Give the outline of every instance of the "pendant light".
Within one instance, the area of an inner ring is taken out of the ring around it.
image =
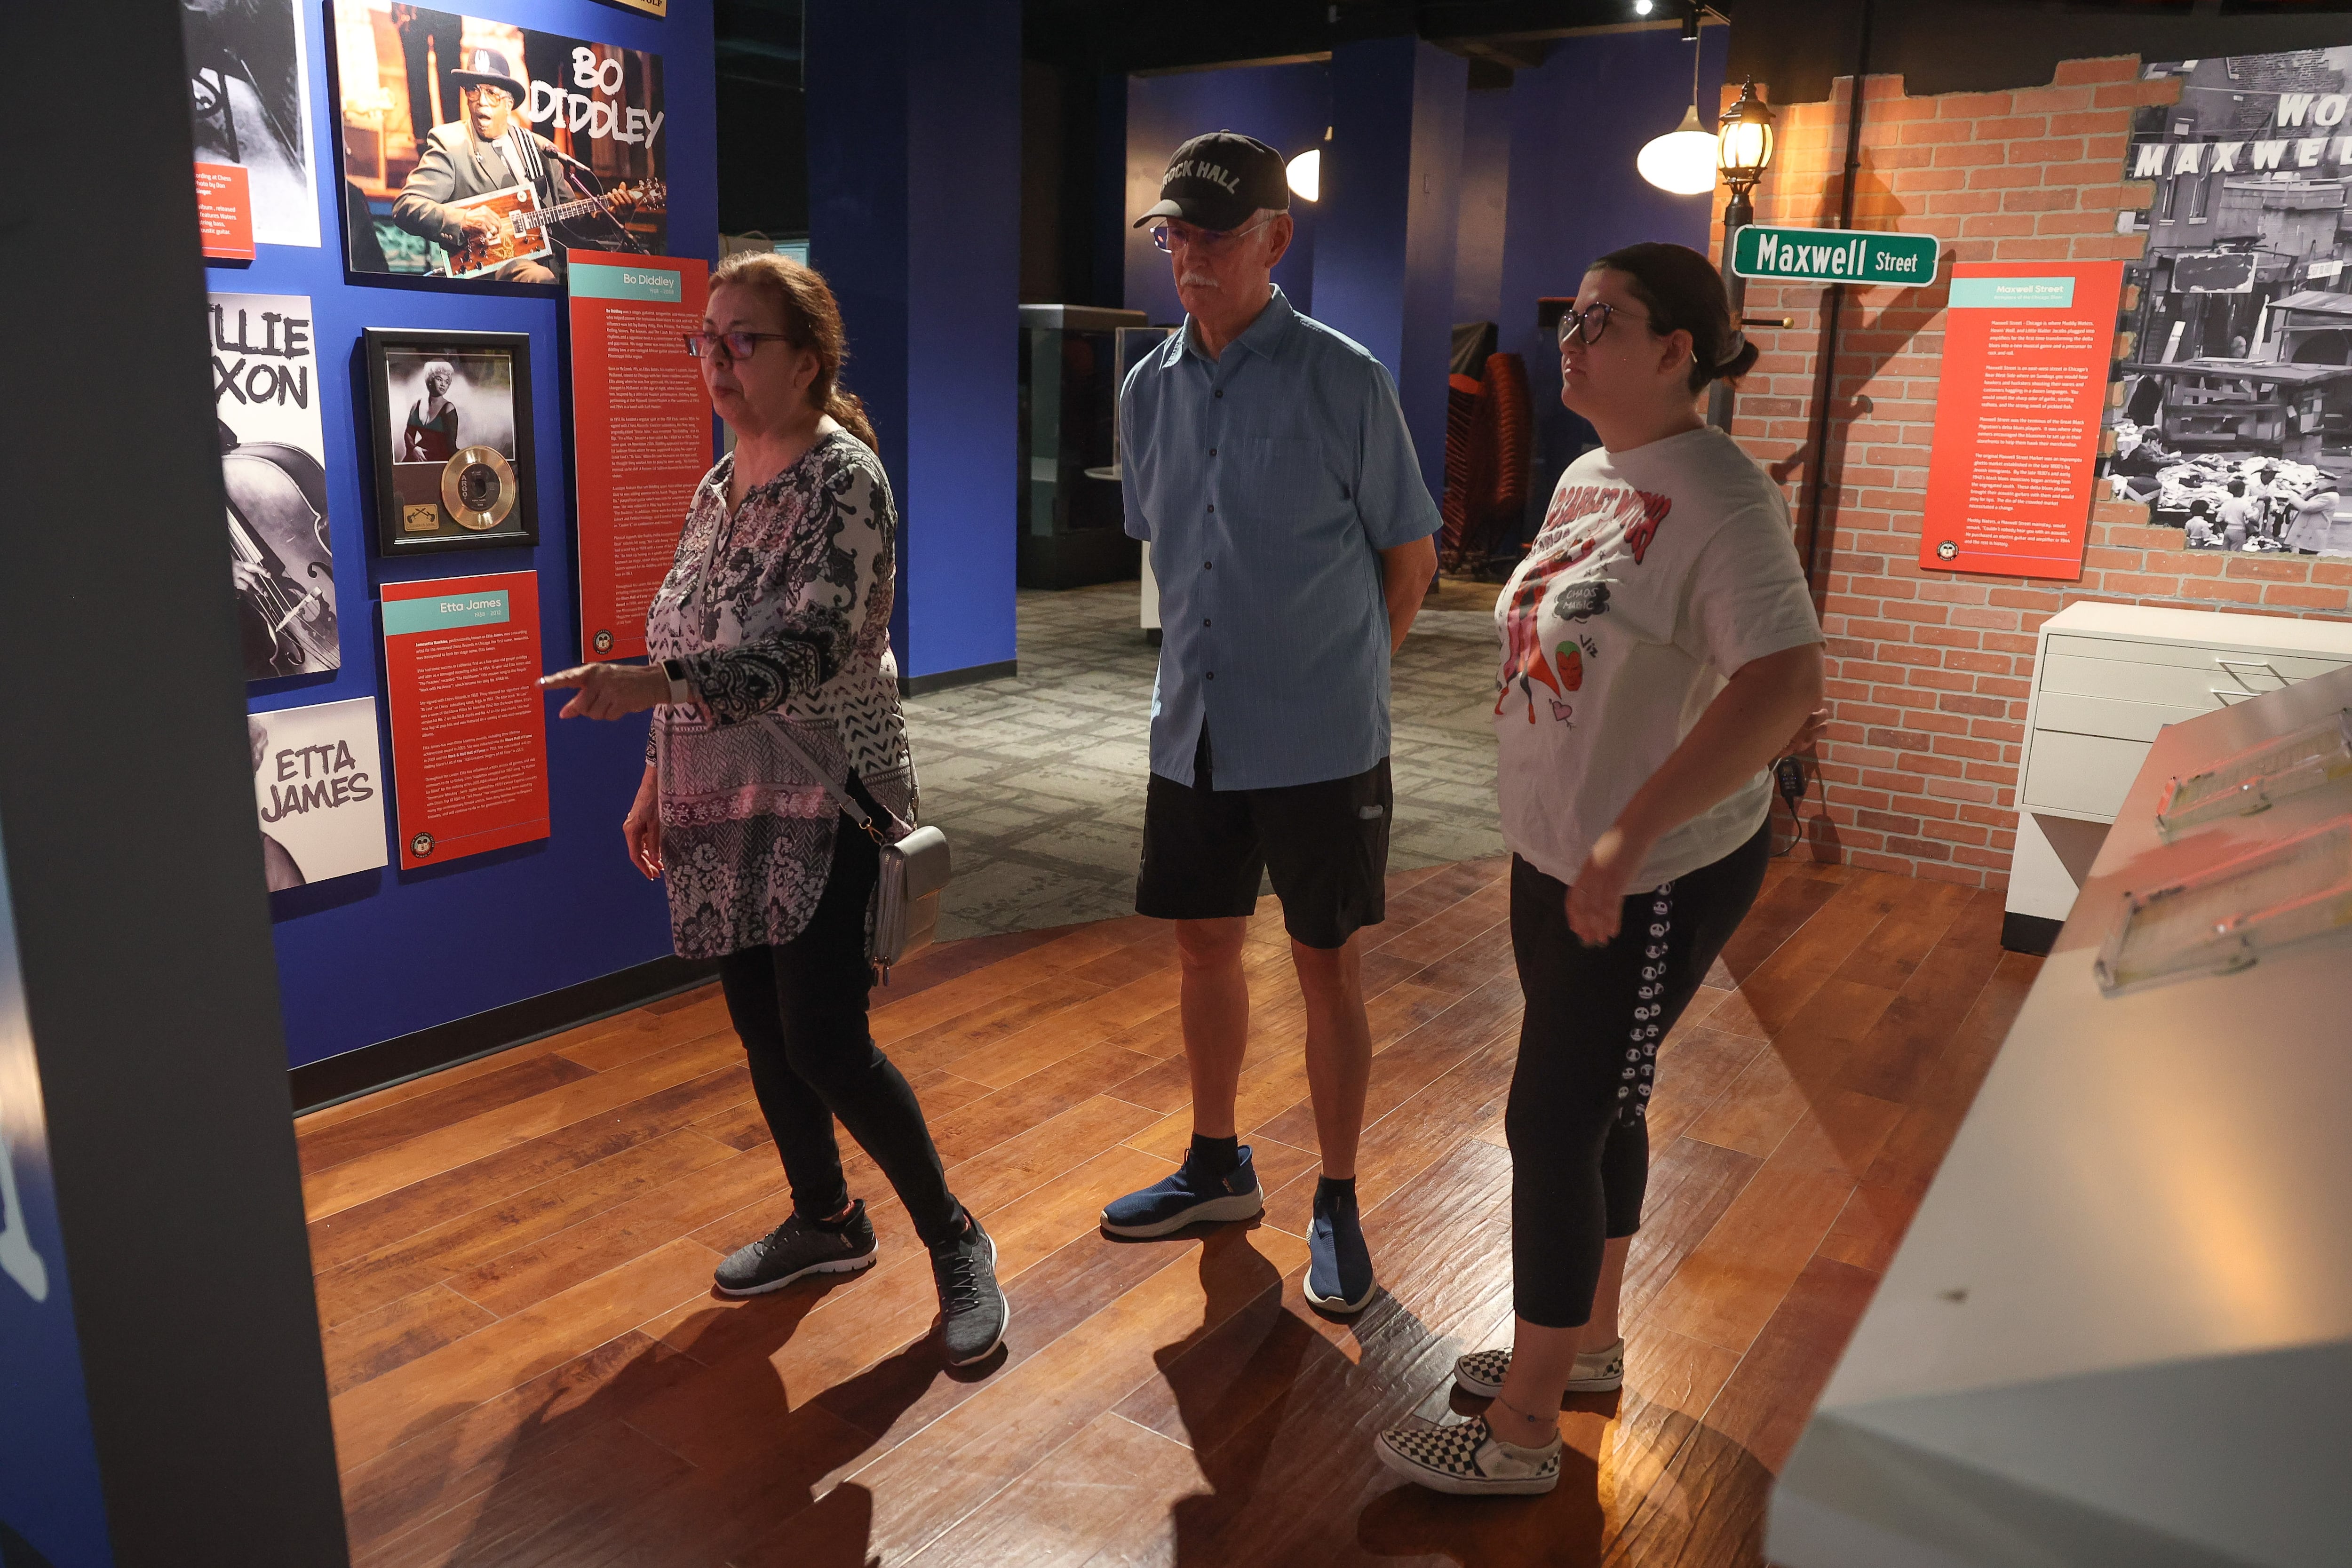
[[[1716,182],[1718,153],[1717,135],[1702,125],[1697,110],[1700,50],[1695,38],[1692,100],[1683,121],[1672,132],[1646,142],[1636,157],[1637,170],[1649,184],[1676,195],[1703,195],[1711,191]]]

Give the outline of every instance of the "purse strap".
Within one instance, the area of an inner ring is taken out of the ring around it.
[[[820,768],[792,735],[788,721],[783,721],[781,714],[774,736],[814,779],[840,812],[846,816],[879,847],[887,847],[890,842],[870,815],[844,789],[831,782],[825,771]],[[901,826],[893,816],[892,826]]]

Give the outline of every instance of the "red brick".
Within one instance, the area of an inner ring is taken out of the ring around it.
[[[2336,587],[2273,584],[2264,588],[2263,599],[2263,604],[2315,610],[2344,610],[2347,606],[2345,590]]]
[[[1978,120],[2016,112],[2016,107],[2011,94],[1998,92],[1948,93],[1933,99],[1938,116],[1946,120]]]
[[[2001,143],[1980,143],[1966,141],[1957,141],[1936,147],[1933,161],[1934,166],[1948,168],[1972,168],[2006,163],[2006,149]],[[2031,183],[2040,184],[2038,174]]]
[[[2159,79],[2156,80],[2105,85],[2093,89],[2092,106],[2107,109],[2135,107],[2152,104],[2168,104],[2178,101],[2182,84],[2179,79]],[[2022,100],[2026,95],[2021,94],[2021,107],[2024,107]]]
[[[2308,560],[2239,553],[2230,556],[2226,574],[2232,578],[2259,578],[2270,581],[2305,583],[2309,581],[2309,564]]]
[[[2182,590],[2180,579],[2174,575],[2160,575],[2126,572],[2108,572],[2103,575],[2100,586],[2104,592],[2160,597],[2177,597]]]
[[[1938,691],[1972,692],[1977,681],[1984,678],[1970,676],[1963,672],[1947,670],[1940,668],[1918,668],[1912,670],[1908,684]]]

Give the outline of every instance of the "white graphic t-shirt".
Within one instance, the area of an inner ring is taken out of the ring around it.
[[[1575,460],[1559,479],[1540,531],[1496,605],[1503,649],[1496,717],[1502,829],[1508,847],[1545,874],[1572,883],[1596,840],[1679,743],[1733,673],[1755,658],[1823,639],[1794,548],[1785,500],[1753,461],[1724,431],[1704,426],[1617,454],[1598,448]],[[1769,809],[1769,776],[1761,770],[1749,784],[1660,839],[1629,888],[1649,889],[1724,858],[1755,833]]]

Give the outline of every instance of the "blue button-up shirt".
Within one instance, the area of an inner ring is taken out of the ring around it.
[[[1119,405],[1126,531],[1150,543],[1164,627],[1150,735],[1152,772],[1189,785],[1203,722],[1212,736],[1213,783],[1221,791],[1280,787],[1349,776],[1369,770],[1390,752],[1390,632],[1379,552],[1433,535],[1442,520],[1422,478],[1390,373],[1360,344],[1295,310],[1277,287],[1263,313],[1213,361],[1193,345],[1192,322],[1129,374]]]

